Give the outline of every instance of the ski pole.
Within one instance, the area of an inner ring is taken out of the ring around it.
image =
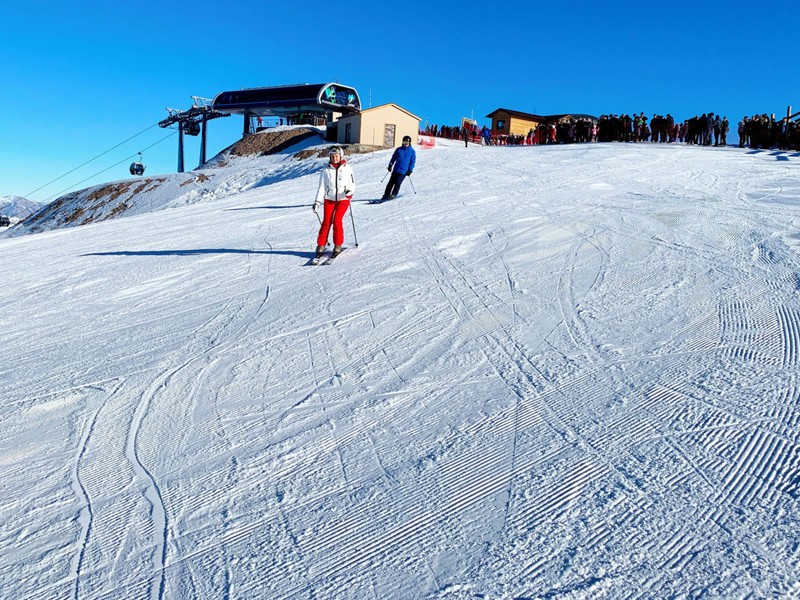
[[[381,181],[382,184],[383,182],[389,174],[389,171],[387,171],[387,172],[384,176]]]
[[[320,216],[316,210],[314,210],[314,214],[318,217],[318,220],[320,224],[321,227],[322,225],[322,220]],[[327,248],[329,246],[329,242],[326,241],[325,247]]]
[[[353,214],[352,202],[351,202],[349,211],[351,216],[351,221],[353,229],[353,233],[354,237],[355,247],[358,248],[358,244],[356,230]]]
[[[410,182],[415,195],[417,194],[416,190],[410,175],[409,174],[408,178]]]

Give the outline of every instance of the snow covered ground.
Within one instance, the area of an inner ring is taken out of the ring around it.
[[[0,595],[9,598],[305,598],[312,599],[731,598],[800,597],[800,155],[650,144],[483,148],[454,146],[418,151],[418,166],[396,202],[353,205],[359,249],[347,217],[348,251],[330,267],[306,267],[318,223],[310,208],[318,178],[307,165],[287,172],[285,158],[263,157],[261,183],[215,195],[200,203],[68,229],[1,240],[0,425]],[[360,201],[380,195],[388,151],[352,157]]]

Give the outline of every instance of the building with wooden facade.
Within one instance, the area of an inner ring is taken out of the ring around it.
[[[492,124],[491,129],[493,134],[498,136],[507,135],[517,135],[526,136],[533,129],[535,130],[538,126],[549,122],[548,117],[502,108],[500,108],[485,116],[492,119]]]

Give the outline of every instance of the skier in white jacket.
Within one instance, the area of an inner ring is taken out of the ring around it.
[[[316,255],[317,260],[322,254],[326,246],[331,226],[333,227],[333,239],[334,247],[332,255],[334,257],[341,253],[344,240],[343,218],[350,205],[355,186],[354,174],[352,169],[345,159],[343,149],[338,146],[332,146],[329,151],[329,162],[321,174],[319,186],[313,208],[315,213],[324,201],[324,211],[317,240]]]

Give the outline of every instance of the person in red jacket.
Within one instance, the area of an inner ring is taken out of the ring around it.
[[[339,146],[332,146],[329,151],[329,162],[321,174],[319,185],[313,208],[315,214],[324,200],[324,211],[317,239],[316,255],[317,259],[323,254],[328,238],[331,227],[333,227],[333,237],[334,249],[332,254],[334,258],[341,253],[344,240],[343,218],[349,207],[355,187],[354,174],[352,168],[345,159],[343,149]]]

